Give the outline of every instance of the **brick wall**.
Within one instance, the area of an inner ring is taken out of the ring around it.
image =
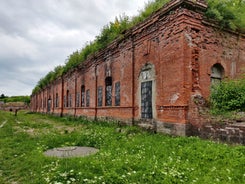
[[[242,73],[242,68],[245,68],[245,40],[244,35],[239,34],[229,31],[222,31],[214,24],[207,21],[204,17],[204,11],[207,6],[203,1],[179,0],[174,0],[165,6],[146,20],[126,32],[123,39],[116,40],[106,48],[90,57],[78,67],[70,71],[38,93],[33,95],[31,102],[33,111],[63,115],[82,116],[86,116],[96,119],[113,119],[127,122],[152,129],[155,131],[177,135],[187,135],[190,127],[201,127],[203,121],[199,114],[198,107],[194,101],[196,95],[207,100],[210,93],[211,69],[216,63],[225,70],[223,78],[228,77],[234,78]],[[47,101],[49,99],[53,102],[57,92],[59,99],[59,106],[55,107],[51,102],[51,110],[48,112]],[[89,105],[81,106],[82,95],[82,85],[85,89],[85,99],[89,94]],[[116,84],[120,83],[120,104],[116,106]],[[109,106],[106,101],[106,90],[110,82],[111,103]],[[67,98],[71,98],[72,103],[67,106]],[[144,93],[144,85],[151,85]],[[75,104],[79,98],[79,105]],[[68,90],[70,97],[67,97]]]

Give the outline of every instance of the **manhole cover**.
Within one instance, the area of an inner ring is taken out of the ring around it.
[[[91,155],[97,153],[99,150],[95,148],[91,147],[78,147],[74,146],[72,147],[63,147],[51,149],[44,152],[45,155],[51,157],[67,158],[68,157],[83,157]]]

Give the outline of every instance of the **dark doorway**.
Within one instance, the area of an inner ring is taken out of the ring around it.
[[[47,106],[47,111],[50,112],[51,110],[51,106],[52,102],[51,104],[51,99],[48,99]]]
[[[153,115],[152,110],[152,81],[148,81],[146,82],[142,82],[141,85],[141,117],[145,119],[152,119]]]

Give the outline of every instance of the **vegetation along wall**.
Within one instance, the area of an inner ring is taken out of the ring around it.
[[[42,83],[35,88],[31,97],[31,111],[61,115],[84,116],[95,119],[112,119],[131,124],[137,124],[156,131],[176,135],[187,135],[190,126],[200,127],[199,117],[197,110],[198,104],[195,99],[208,99],[210,94],[210,86],[226,78],[235,78],[242,74],[245,67],[245,44],[244,29],[237,27],[233,28],[225,25],[224,21],[215,19],[214,11],[208,7],[206,1],[200,0],[173,0],[167,3],[144,20],[134,19],[135,24],[129,23],[127,17],[110,24],[96,41],[85,47],[81,53],[76,52],[70,56],[70,60],[64,68],[58,67],[54,70],[55,75],[54,79],[43,85]],[[119,33],[115,39],[110,41],[102,49],[101,45],[107,30],[115,29]],[[126,30],[116,29],[119,24],[129,25]],[[68,65],[75,61],[75,68]],[[206,16],[209,12],[211,19]],[[223,25],[218,22],[223,21]],[[50,77],[49,73],[46,78]]]

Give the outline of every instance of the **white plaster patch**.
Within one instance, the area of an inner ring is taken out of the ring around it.
[[[91,147],[83,147],[75,146],[73,147],[63,147],[51,149],[44,152],[45,155],[49,157],[57,157],[61,158],[74,157],[83,157],[95,154],[99,151],[98,149]]]
[[[185,37],[188,42],[188,45],[191,47],[195,45],[192,43],[192,39],[191,35],[190,35],[187,33],[185,33]]]
[[[178,93],[177,93],[173,95],[172,96],[170,99],[170,103],[173,104],[179,99],[180,94]]]

